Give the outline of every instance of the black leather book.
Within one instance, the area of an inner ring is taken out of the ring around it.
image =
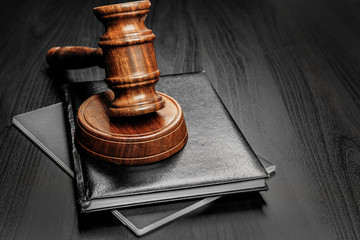
[[[162,76],[157,85],[157,90],[175,98],[182,106],[189,133],[189,141],[183,150],[168,159],[153,164],[138,166],[119,166],[93,159],[85,155],[79,154],[74,143],[74,122],[77,111],[82,102],[94,94],[107,90],[106,84],[102,81],[77,83],[66,85],[64,89],[72,140],[72,150],[79,203],[83,212],[87,212],[161,202],[220,195],[241,192],[267,190],[265,179],[269,176],[235,124],[211,86],[204,73]]]
[[[18,115],[13,117],[13,124],[17,127],[41,149],[63,170],[70,176],[74,177],[72,169],[70,148],[66,134],[66,120],[64,114],[62,102],[47,107]],[[218,196],[204,198],[200,200],[190,200],[148,205],[124,209],[111,211],[114,215],[117,218],[137,235],[141,236],[150,232],[160,227],[208,204],[220,197]],[[262,158],[258,156],[259,159],[269,175],[275,171],[276,166]]]

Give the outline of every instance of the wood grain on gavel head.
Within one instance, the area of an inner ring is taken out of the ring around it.
[[[153,42],[155,37],[152,31],[145,26],[145,19],[149,11],[150,5],[150,1],[141,1],[98,7],[94,8],[94,13],[97,17],[104,25],[106,30],[104,34],[100,39],[99,45],[103,52],[106,75],[105,81],[115,94],[115,99],[109,107],[109,114],[112,116],[134,116],[157,111],[164,107],[165,103],[163,99],[155,91],[155,84],[159,80],[160,72],[157,66]]]
[[[145,19],[149,11],[150,5],[150,1],[140,1],[97,7],[93,10],[96,17],[105,25],[105,32],[100,39],[99,48],[75,47],[56,47],[49,50],[47,54],[47,62],[52,67],[72,69],[80,68],[98,65],[105,68],[106,76],[105,81],[110,89],[114,91],[115,97],[113,101],[109,106],[109,114],[115,117],[134,116],[154,112],[161,109],[165,106],[165,102],[160,95],[155,92],[155,84],[159,80],[160,72],[158,69],[153,43],[155,36],[152,31],[145,26]]]

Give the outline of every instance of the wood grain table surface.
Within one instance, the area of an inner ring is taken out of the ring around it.
[[[159,68],[162,74],[186,73],[204,70],[243,133],[256,153],[277,165],[277,173],[268,183],[270,190],[259,194],[247,194],[222,198],[206,208],[182,218],[142,238],[147,239],[360,239],[360,0],[234,0],[217,1],[201,0],[195,1],[155,0],[146,23],[157,36],[155,47]],[[78,45],[95,47],[103,31],[101,23],[93,16],[91,8],[115,2],[97,1],[46,0],[20,1],[2,0],[0,4],[1,33],[0,40],[0,239],[137,239],[134,235],[108,212],[83,216],[77,213],[71,179],[40,150],[10,123],[14,115],[60,102],[62,94],[60,86],[63,82],[98,80],[105,78],[103,70],[95,67],[88,69],[55,73],[48,70],[45,58],[46,51],[53,46]]]

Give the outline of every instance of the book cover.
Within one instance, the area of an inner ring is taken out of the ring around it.
[[[74,177],[71,162],[71,154],[66,132],[66,121],[63,109],[63,103],[58,103],[53,105],[29,112],[14,116],[13,120],[13,124],[17,127],[32,141],[42,150],[65,172],[70,176]],[[220,197],[211,197],[198,200],[191,200],[187,201],[144,206],[133,208],[111,211],[114,216],[138,236],[146,234],[152,231],[212,202]],[[275,165],[258,156],[259,159],[269,174],[275,171]]]
[[[94,94],[107,90],[107,86],[103,81],[75,83],[65,86],[65,97],[72,138],[72,152],[74,161],[75,177],[77,183],[78,197],[82,212],[87,212],[161,202],[222,195],[240,192],[267,190],[265,180],[268,176],[266,171],[233,121],[213,89],[204,73],[163,76],[157,84],[157,90],[175,98],[183,108],[189,134],[189,139],[185,148],[175,155],[165,160],[153,164],[138,166],[122,166],[95,160],[86,155],[82,155],[77,151],[74,136],[74,131],[77,111],[83,101]]]

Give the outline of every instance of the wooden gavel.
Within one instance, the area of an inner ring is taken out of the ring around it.
[[[46,57],[50,67],[68,69],[74,69],[95,66],[105,67],[106,76],[105,81],[108,86],[115,94],[115,98],[109,107],[109,115],[115,117],[133,116],[140,115],[157,111],[164,107],[165,103],[162,98],[155,91],[155,84],[159,80],[160,72],[157,66],[153,42],[155,37],[152,31],[145,26],[145,19],[149,11],[151,3],[148,1],[133,2],[99,7],[94,8],[94,13],[99,20],[104,24],[106,30],[104,34],[100,39],[99,48],[77,47],[54,47],[49,50]]]
[[[75,47],[56,47],[49,50],[47,54],[47,60],[49,65],[56,68],[73,69],[93,66],[97,65],[105,68],[106,75],[105,82],[111,90],[91,96],[81,104],[78,110],[75,131],[75,137],[79,150],[94,158],[108,161],[118,164],[134,165],[152,163],[169,157],[182,149],[187,141],[188,135],[185,121],[181,106],[173,98],[162,93],[155,92],[155,85],[159,79],[160,75],[157,65],[153,43],[155,36],[152,31],[145,26],[145,20],[151,5],[149,1],[138,1],[134,2],[97,7],[93,9],[95,15],[105,25],[105,33],[100,39],[99,48]]]

